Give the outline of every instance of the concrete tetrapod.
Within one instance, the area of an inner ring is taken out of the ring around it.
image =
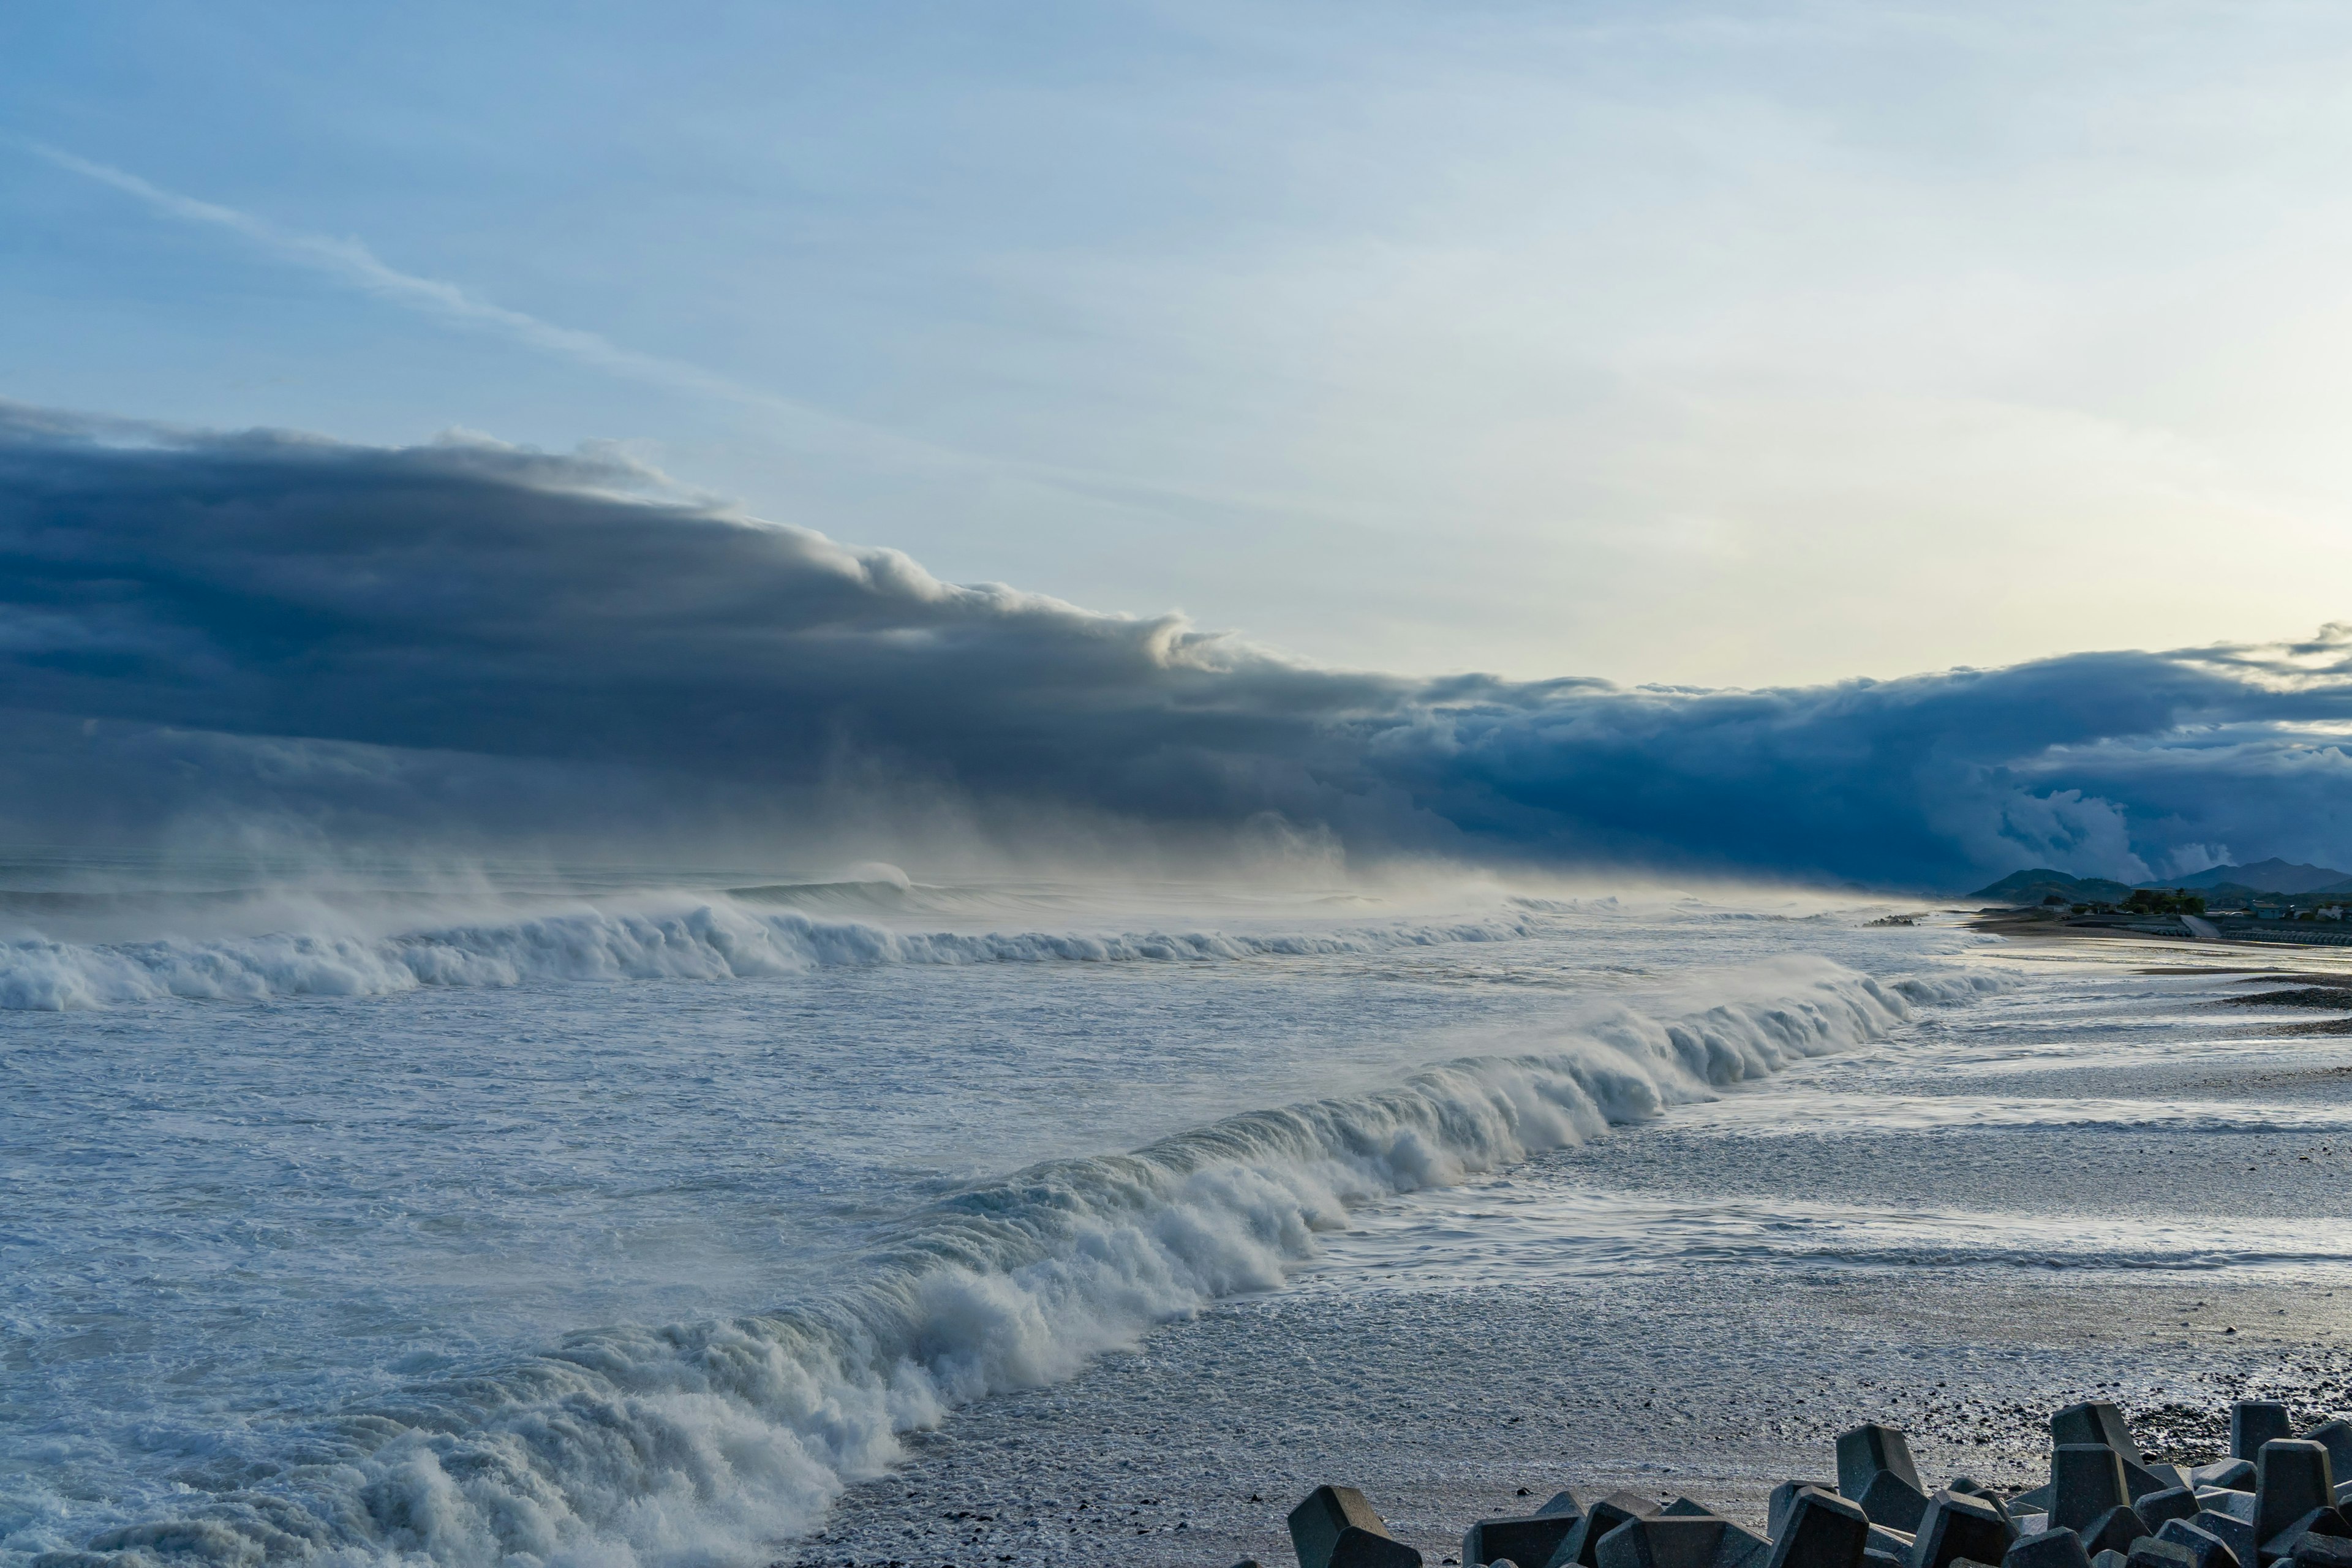
[[[2239,1401],[2232,1404],[2231,1416],[2231,1451],[2232,1458],[2253,1461],[2265,1443],[2293,1436],[2286,1405],[2277,1401]]]
[[[2189,1523],[2211,1534],[2224,1543],[2242,1568],[2257,1568],[2257,1543],[2252,1523],[2229,1513],[2209,1510],[2196,1516]]]
[[[1915,1531],[1927,1507],[1927,1497],[1903,1432],[1871,1423],[1840,1435],[1835,1440],[1840,1493],[1859,1505],[1874,1522],[1906,1531]]]
[[[2324,1542],[2352,1537],[2352,1527],[2335,1508],[2313,1510],[2260,1545],[2259,1557],[2265,1562],[2292,1557],[2299,1562],[2314,1555],[2329,1555],[2334,1549],[2321,1546]]]
[[[1712,1513],[1661,1513],[1648,1518],[1629,1520],[1602,1537],[1596,1549],[1597,1568],[1761,1568],[1770,1544]]]
[[[2271,1541],[2315,1510],[2334,1510],[2334,1484],[2327,1448],[2316,1442],[2294,1439],[2273,1439],[2263,1445],[2257,1458],[2255,1534],[2265,1551],[2273,1550]]]
[[[1465,1535],[1461,1561],[1466,1568],[1474,1568],[1506,1558],[1517,1564],[1548,1563],[1563,1541],[1580,1521],[1581,1513],[1547,1513],[1482,1520],[1470,1526]]]
[[[1718,1547],[1715,1568],[1766,1568],[1773,1549],[1773,1542],[1727,1521],[1727,1528]]]
[[[2003,1556],[2001,1568],[2088,1568],[2089,1559],[2078,1533],[2060,1527],[2021,1537]]]
[[[1812,1489],[1834,1496],[1838,1492],[1834,1482],[1827,1480],[1791,1480],[1782,1482],[1774,1488],[1768,1500],[1768,1533],[1776,1540],[1781,1535],[1788,1512],[1797,1496],[1807,1489]]]
[[[1947,1568],[1955,1559],[1965,1558],[1986,1563],[2001,1563],[2017,1534],[2004,1515],[1985,1499],[1946,1489],[1928,1499],[1912,1549],[1909,1568]]]
[[[2352,1540],[2321,1535],[2309,1535],[2298,1542],[2290,1560],[2298,1568],[2352,1568]]]
[[[2240,1568],[2235,1553],[2217,1536],[2188,1520],[2167,1521],[2158,1531],[2158,1538],[2183,1547],[2189,1552],[2198,1568]]]
[[[2318,1443],[2328,1451],[2332,1471],[2340,1485],[2352,1478],[2352,1423],[2339,1418],[2323,1423],[2305,1435],[2305,1440]]]
[[[2151,1533],[2146,1523],[2129,1505],[2122,1505],[2108,1510],[2081,1531],[2086,1549],[2095,1558],[2103,1550],[2127,1553],[2132,1542]]]
[[[2186,1479],[2170,1466],[2152,1464],[2137,1445],[2118,1407],[2110,1402],[2095,1401],[2069,1405],[2053,1414],[2049,1422],[2055,1446],[2100,1445],[2113,1449],[2121,1459],[2126,1483],[2126,1500],[2135,1500],[2142,1495],[2183,1485]]]
[[[1865,1550],[1889,1554],[1906,1564],[1910,1560],[1916,1538],[1912,1534],[1873,1523],[1870,1528]]]
[[[1601,1539],[1596,1548],[1597,1568],[1712,1568],[1727,1525],[1723,1520],[1702,1516],[1661,1514],[1650,1518],[1627,1520]]]
[[[2255,1468],[2250,1460],[2232,1458],[2194,1468],[2188,1476],[2191,1485],[2199,1489],[2212,1487],[2249,1492],[2253,1490],[2255,1483]]]
[[[1715,1568],[1766,1568],[1774,1548],[1772,1541],[1727,1521],[1727,1529],[1718,1547]]]
[[[2081,1531],[2115,1508],[2128,1501],[2122,1455],[2105,1444],[2064,1443],[2052,1450],[2052,1493],[2050,1517],[2053,1526]]]
[[[2147,1459],[2137,1445],[2118,1407],[2109,1401],[2081,1402],[2060,1409],[2050,1417],[2049,1424],[2054,1445],[2096,1445],[2107,1447],[2132,1462],[2144,1464]]]
[[[2196,1568],[2193,1554],[2185,1547],[2152,1535],[2135,1541],[2127,1555],[2127,1562],[2135,1568]]]
[[[1765,1568],[1862,1568],[1870,1529],[1869,1521],[1859,1506],[1823,1489],[1806,1486],[1782,1504],[1776,1489],[1772,1549]]]
[[[1360,1491],[1351,1487],[1320,1486],[1289,1513],[1288,1525],[1300,1568],[1422,1568],[1420,1552],[1395,1540]]]
[[[1695,1500],[1617,1491],[1587,1508],[1568,1489],[1532,1512],[1478,1520],[1463,1537],[1463,1568],[2352,1568],[2352,1477],[2337,1481],[2352,1458],[2352,1418],[2331,1419],[2295,1438],[2282,1402],[2245,1399],[2231,1406],[2231,1458],[2189,1468],[2147,1458],[2114,1403],[2082,1401],[2052,1415],[2051,1482],[2011,1498],[1964,1477],[1928,1495],[1903,1431],[1874,1423],[1838,1435],[1836,1483],[1784,1480],[1770,1493],[1769,1538],[1747,1532]],[[1322,1486],[1289,1515],[1300,1568],[1423,1568],[1420,1553],[1395,1540],[1359,1490]]]
[[[1631,1519],[1654,1517],[1661,1511],[1655,1501],[1633,1492],[1621,1490],[1600,1500],[1578,1522],[1540,1568],[1570,1568],[1570,1564],[1580,1564],[1582,1568],[1596,1568],[1598,1543],[1605,1535]]]
[[[2001,1494],[1996,1489],[1964,1476],[1955,1478],[1944,1489],[1956,1493],[1980,1498],[1995,1509],[2004,1519],[2014,1522],[2011,1510]]]

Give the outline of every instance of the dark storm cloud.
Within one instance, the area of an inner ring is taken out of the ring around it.
[[[2078,655],[2007,668],[1767,692],[1625,689],[1593,681],[1424,680],[1311,668],[1167,618],[1109,617],[1002,586],[943,584],[897,552],[853,548],[667,493],[625,462],[459,443],[388,451],[276,435],[173,436],[14,409],[0,416],[0,669],[18,763],[0,801],[24,832],[132,832],[189,806],[295,808],[318,821],[454,835],[559,826],[617,832],[651,799],[816,802],[844,791],[929,791],[990,812],[1071,810],[1160,827],[1215,828],[1273,818],[1334,834],[1350,848],[1949,884],[2032,860],[2111,872],[2165,871],[2217,852],[2352,858],[2336,724],[2352,714],[2343,646]]]

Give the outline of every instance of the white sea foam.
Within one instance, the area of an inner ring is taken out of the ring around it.
[[[1804,1201],[1776,1194],[1767,1197],[1594,1190],[1538,1183],[1520,1187],[1507,1177],[1475,1184],[1351,1231],[1324,1250],[1327,1271],[1310,1288],[1344,1291],[1371,1275],[1389,1289],[1526,1289],[1543,1281],[1625,1278],[1628,1274],[1688,1269],[1693,1264],[1764,1268],[1795,1263],[1912,1271],[2000,1270],[2241,1273],[2352,1269],[2352,1236],[2306,1219],[2195,1218],[2160,1214],[2108,1215]]]
[[[1053,1161],[915,1214],[808,1310],[713,1322],[583,1333],[543,1352],[268,1436],[269,1462],[248,1469],[248,1482],[100,1533],[71,1557],[141,1563],[188,1557],[214,1563],[428,1561],[458,1568],[752,1563],[814,1524],[842,1485],[887,1466],[900,1435],[988,1393],[1067,1378],[1091,1357],[1219,1298],[1280,1286],[1355,1204],[1456,1181],[1881,1036],[1923,1002],[1957,1000],[1994,985],[1985,975],[1956,973],[1888,984],[1824,962],[1794,962],[1751,973],[1714,1005],[1663,1017],[1620,1010],[1534,1052],[1454,1060],[1379,1092],[1234,1116],[1122,1155]],[[541,940],[509,935],[503,963]],[[484,947],[436,937],[435,943],[479,955]],[[700,938],[683,952],[719,953],[720,943]]]
[[[429,986],[509,986],[533,981],[713,980],[782,975],[841,967],[1038,963],[1200,963],[1267,956],[1325,954],[1505,939],[1529,934],[1529,918],[1510,916],[1292,932],[1150,931],[908,932],[867,922],[756,909],[722,898],[668,909],[584,909],[530,919],[446,925],[381,937],[332,930],[182,940],[82,944],[31,937],[0,943],[0,1008],[62,1011],[173,998],[258,1001],[272,997],[383,995]]]

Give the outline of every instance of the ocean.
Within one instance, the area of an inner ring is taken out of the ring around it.
[[[1464,1524],[1540,1485],[1651,1484],[1753,1511],[1774,1479],[1822,1467],[1838,1426],[1910,1412],[1929,1462],[2026,1465],[2037,1400],[2098,1384],[2195,1427],[2213,1398],[2268,1386],[2317,1409],[2339,1392],[2335,1304],[2351,1253],[2352,1047],[2307,1007],[2231,1005],[2269,970],[2331,973],[2332,958],[2147,942],[2014,942],[1949,913],[1788,889],[1508,887],[1471,878],[1308,890],[919,881],[883,867],[822,880],[718,872],[249,875],[23,858],[12,868],[0,978],[0,1557],[12,1565],[150,1562],[641,1565],[1278,1561],[1283,1510],[1317,1479],[1354,1480],[1436,1562]]]

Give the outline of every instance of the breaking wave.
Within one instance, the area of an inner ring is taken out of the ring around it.
[[[1219,1299],[1280,1287],[1354,1205],[1485,1172],[1883,1035],[1920,1004],[1958,1001],[1998,983],[1957,973],[1885,984],[1822,961],[1752,973],[1738,999],[1663,1018],[1621,1010],[1529,1054],[1465,1058],[1424,1070],[1383,1091],[1237,1115],[1124,1154],[1046,1163],[921,1209],[840,1273],[846,1284],[807,1308],[736,1320],[584,1332],[535,1355],[265,1434],[241,1480],[205,1496],[148,1504],[158,1512],[33,1560],[43,1568],[100,1564],[427,1562],[454,1568],[619,1568],[753,1563],[816,1523],[841,1487],[890,1465],[901,1433],[935,1424],[960,1403],[1067,1378],[1094,1356]]]
[[[710,980],[782,975],[837,967],[1018,963],[1197,963],[1267,956],[1342,953],[1527,936],[1537,929],[1528,916],[1284,934],[1234,934],[1215,931],[1129,932],[908,933],[861,921],[750,909],[725,900],[667,910],[587,910],[505,922],[455,925],[383,937],[305,932],[110,943],[71,943],[34,937],[0,942],[0,1009],[69,1010],[170,998],[259,1001],[278,996],[388,994],[430,986],[509,986],[534,981]]]

